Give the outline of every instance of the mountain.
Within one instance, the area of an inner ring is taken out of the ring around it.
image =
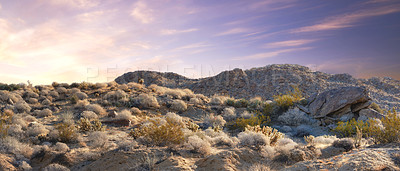
[[[191,79],[172,72],[163,73],[152,71],[138,71],[125,73],[114,80],[120,84],[132,82],[136,82],[140,79],[144,79],[144,84],[149,85],[153,84],[173,88],[186,88],[190,89],[196,93],[200,93],[205,95],[224,94],[237,98],[248,98],[259,96],[265,99],[272,99],[274,95],[287,92],[292,90],[292,86],[298,86],[303,92],[305,96],[311,96],[312,94],[339,87],[351,86],[366,87],[369,91],[371,98],[377,103],[386,108],[400,107],[400,81],[387,77],[381,78],[375,77],[368,79],[357,79],[348,74],[329,74],[317,71],[312,71],[307,67],[299,65],[287,64],[276,64],[272,65],[268,65],[264,67],[254,68],[248,70],[236,69],[222,72],[216,76],[197,79]]]

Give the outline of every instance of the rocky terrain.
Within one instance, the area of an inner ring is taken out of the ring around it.
[[[36,86],[21,84],[17,86],[2,85],[0,92],[0,170],[85,170],[89,171],[106,170],[285,170],[400,170],[400,117],[395,111],[389,112],[389,108],[399,106],[399,81],[387,78],[356,79],[346,74],[332,75],[319,72],[312,72],[308,68],[296,65],[271,65],[265,67],[243,71],[239,69],[224,72],[214,77],[198,79],[189,79],[177,74],[140,71],[125,74],[110,83],[58,83]]]
[[[251,98],[257,96],[263,97],[267,100],[278,94],[290,91],[292,85],[296,85],[304,92],[305,96],[310,96],[315,93],[331,89],[350,86],[365,87],[367,88],[372,99],[383,107],[387,109],[394,107],[400,107],[400,81],[392,79],[387,77],[383,78],[374,77],[369,79],[357,79],[348,74],[334,74],[334,75],[316,71],[312,71],[307,67],[298,65],[286,64],[281,65],[270,65],[263,67],[246,70],[236,69],[229,71],[225,71],[215,76],[206,78],[196,79],[190,79],[175,73],[163,73],[151,71],[138,71],[126,73],[114,80],[122,85],[122,83],[137,82],[138,79],[144,79],[147,86],[153,84],[173,88],[188,88],[197,93],[210,96],[216,94],[225,94],[235,98]]]

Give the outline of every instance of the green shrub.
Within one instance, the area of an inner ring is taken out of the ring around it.
[[[180,144],[184,142],[184,134],[182,130],[183,127],[184,129],[184,125],[178,122],[175,122],[173,119],[169,118],[165,118],[165,123],[163,119],[159,118],[160,119],[152,119],[148,120],[149,124],[143,125],[138,128],[136,128],[129,134],[135,138],[139,138],[140,137],[144,138],[147,142],[153,145],[163,146],[165,145],[176,144]]]
[[[234,107],[239,108],[247,108],[248,104],[249,106],[249,101],[248,101],[245,99],[239,99],[238,101],[237,99],[234,105]]]
[[[384,128],[382,131],[378,132],[379,133],[376,138],[378,143],[385,143],[400,142],[400,117],[397,113],[395,109],[394,109],[391,111],[389,110],[386,116],[381,120]]]
[[[233,99],[228,99],[225,101],[226,105],[230,106],[234,106],[235,104],[235,100]]]
[[[79,100],[78,96],[75,94],[71,96],[70,101],[71,104],[77,104],[77,103]]]
[[[92,131],[105,131],[106,127],[107,126],[102,126],[102,123],[97,119],[90,121],[89,119],[85,118],[81,118],[77,123],[77,127],[81,132]]]
[[[246,130],[244,129],[248,126],[253,126],[260,125],[269,124],[270,120],[269,116],[266,116],[259,113],[258,115],[254,116],[251,117],[247,119],[243,118],[238,118],[235,120],[231,121],[227,123],[227,127],[232,130],[240,129],[241,130]]]
[[[292,86],[293,90],[292,91],[287,93],[288,94],[278,95],[274,96],[274,102],[277,103],[275,104],[281,108],[281,109],[286,110],[293,105],[303,99],[302,94],[298,87],[296,86]]]

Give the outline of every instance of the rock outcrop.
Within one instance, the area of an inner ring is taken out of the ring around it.
[[[131,82],[136,82],[140,79],[144,79],[144,84],[148,85],[155,84],[172,88],[188,88],[192,90],[196,93],[200,93],[205,95],[224,94],[237,98],[251,98],[257,96],[263,97],[265,99],[272,99],[274,95],[292,90],[292,85],[297,85],[307,98],[317,92],[321,92],[342,87],[367,87],[370,94],[371,99],[376,103],[387,109],[394,107],[400,107],[400,81],[388,78],[357,79],[348,74],[339,74],[333,75],[320,72],[315,72],[304,66],[285,64],[283,65],[270,65],[258,68],[253,68],[248,70],[236,69],[229,71],[225,71],[215,76],[197,79],[192,79],[173,73],[163,73],[151,71],[138,71],[126,73],[114,80],[119,84]]]

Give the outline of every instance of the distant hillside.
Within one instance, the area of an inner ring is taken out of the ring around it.
[[[298,65],[286,64],[279,65],[277,64],[248,70],[236,69],[222,72],[216,76],[198,79],[190,79],[175,73],[164,73],[152,71],[138,71],[126,73],[114,80],[121,84],[131,82],[137,82],[140,78],[144,79],[146,85],[154,84],[174,88],[189,88],[195,92],[207,95],[220,94],[225,94],[237,98],[249,98],[259,96],[268,99],[272,99],[274,95],[290,91],[292,85],[296,85],[304,92],[305,96],[309,96],[313,94],[324,90],[347,86],[362,86],[367,87],[370,91],[370,95],[373,100],[387,108],[396,107],[400,107],[400,81],[389,78],[379,78],[375,77],[368,79],[357,79],[348,74],[334,74],[334,75],[316,71],[312,71],[307,67]]]

